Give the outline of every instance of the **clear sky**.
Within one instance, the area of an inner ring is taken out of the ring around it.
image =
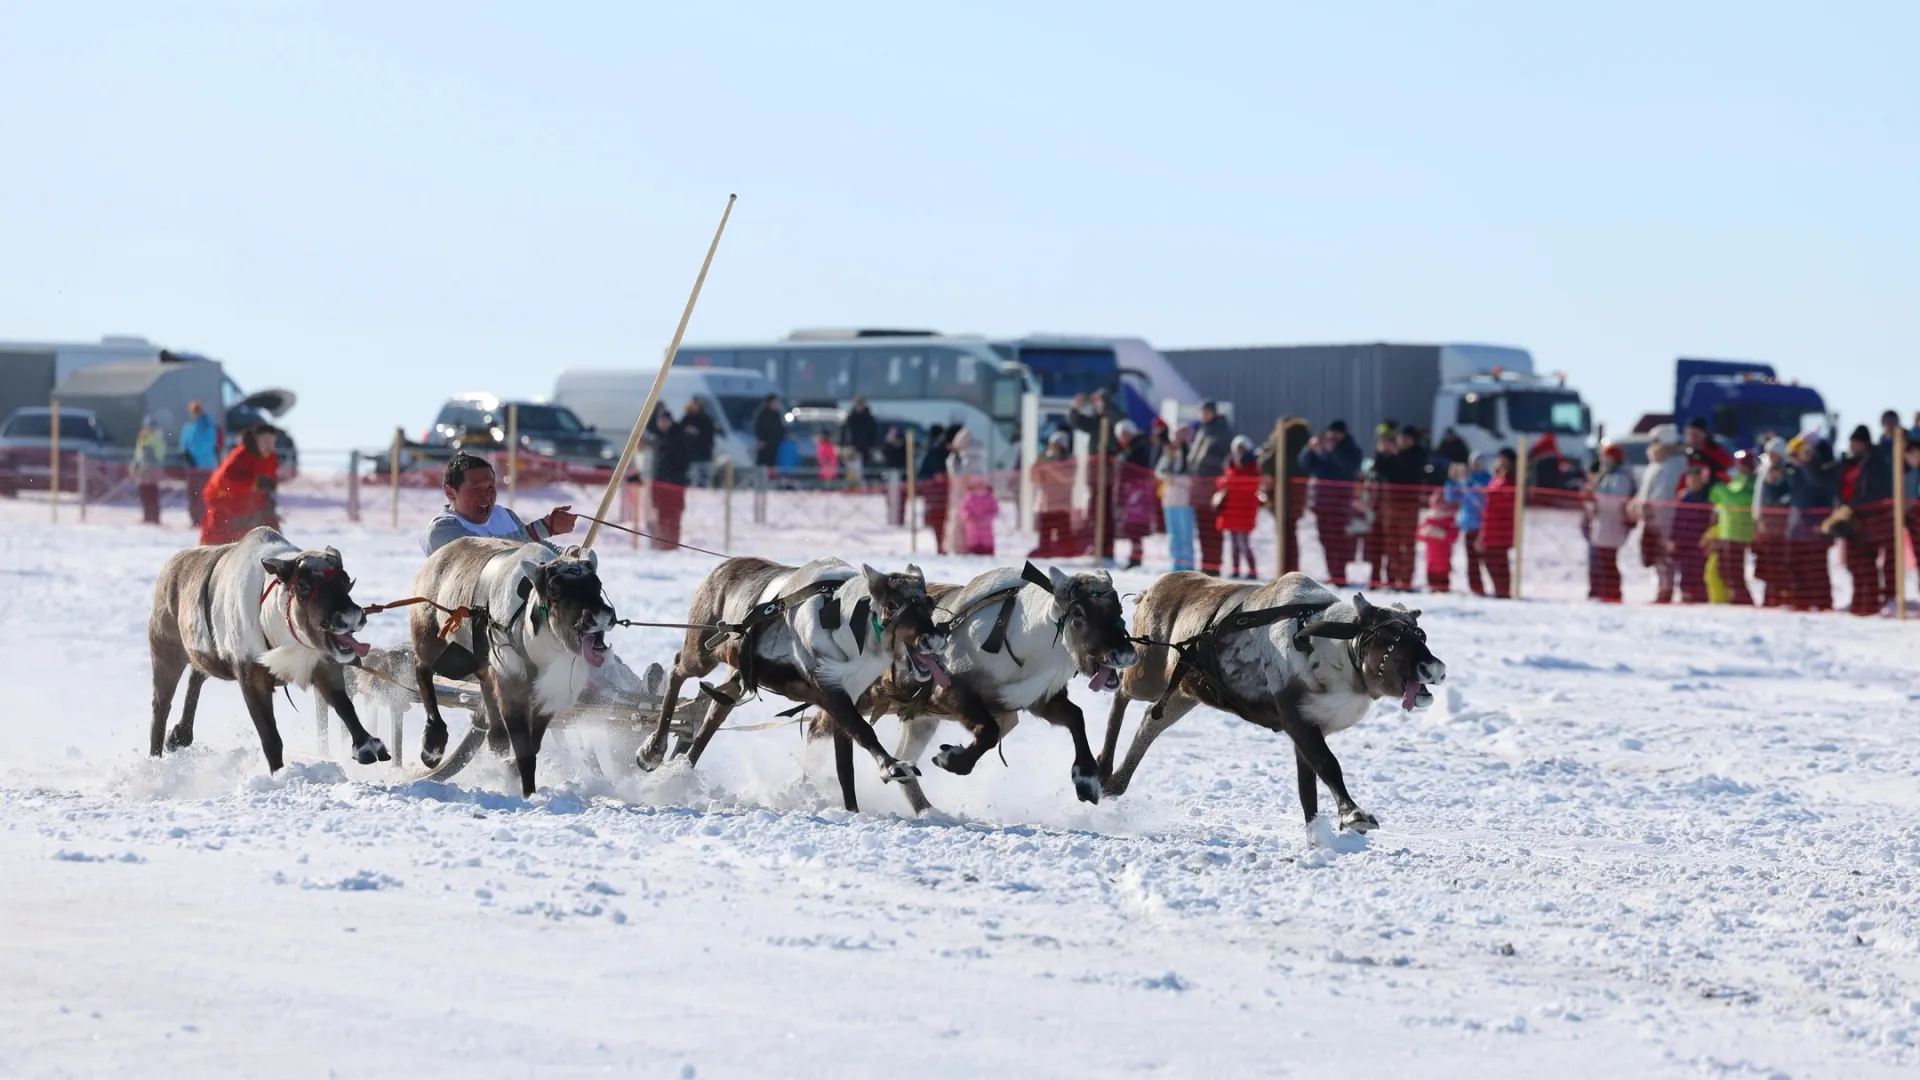
[[[396,423],[417,435],[450,391],[548,392],[559,368],[658,360],[728,192],[741,196],[689,336],[768,339],[800,326],[892,324],[989,333],[1090,332],[1143,336],[1163,347],[1382,340],[1521,344],[1576,383],[1615,428],[1664,406],[1676,355],[1760,358],[1822,389],[1850,423],[1920,402],[1920,4],[1215,3],[611,3],[43,2],[0,0],[0,338],[84,339],[125,332],[224,358],[243,386],[290,385],[302,398],[286,423],[310,449],[382,444]]]

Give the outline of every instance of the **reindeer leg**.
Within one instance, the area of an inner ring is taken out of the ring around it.
[[[899,761],[881,745],[873,728],[860,714],[855,704],[844,690],[826,691],[820,704],[834,721],[837,728],[851,737],[855,744],[869,753],[880,767],[883,781],[892,782],[918,775],[918,769],[909,763]]]
[[[1074,743],[1075,757],[1071,775],[1077,798],[1084,802],[1098,804],[1102,784],[1099,767],[1092,752],[1086,732],[1083,712],[1068,696],[1064,689],[1032,712],[1053,724],[1067,728]]]
[[[283,746],[276,724],[273,712],[274,677],[268,669],[260,665],[246,664],[237,672],[242,695],[260,738],[262,747],[270,772],[278,772],[283,766]],[[194,692],[190,683],[189,696]]]
[[[435,688],[433,668],[445,648],[445,642],[436,634],[414,634],[416,689],[425,711],[427,720],[423,731],[420,758],[422,765],[431,770],[439,767],[445,755],[448,738],[448,728],[442,716]],[[394,751],[397,755],[402,749],[396,733]]]
[[[700,757],[713,736],[720,728],[734,706],[715,699],[710,705],[708,714],[687,749],[689,765],[697,766]],[[744,691],[744,679],[737,673],[718,689],[728,700],[737,700]]]
[[[503,728],[511,744],[516,765],[521,781],[523,798],[529,798],[537,791],[536,770],[539,739],[545,725],[536,718],[531,700],[525,694],[501,695],[491,672],[481,672],[481,684],[489,699],[498,701],[500,708],[498,726]]]
[[[165,744],[167,750],[176,750],[192,746],[194,739],[194,724],[200,693],[207,677],[197,669],[189,669],[186,690],[181,718],[167,737]]]
[[[923,715],[902,720],[900,741],[895,752],[896,759],[915,764],[923,756],[937,732],[941,717]],[[932,808],[917,777],[909,777],[901,781],[902,790],[908,799],[913,813],[917,815],[924,813]],[[877,709],[873,719],[876,724],[881,714]]]
[[[1100,779],[1103,785],[1112,777],[1113,764],[1117,754],[1119,737],[1130,700],[1121,690],[1116,689],[1113,694],[1102,749],[1097,759],[1097,766]]]
[[[683,669],[677,653],[675,663],[666,685],[660,713],[650,738],[641,746],[636,755],[636,766],[649,772],[662,764],[666,758],[668,737],[680,690],[687,678],[691,677],[692,673]]]
[[[1103,783],[1103,792],[1109,796],[1118,796],[1125,793],[1135,772],[1154,740],[1196,706],[1197,700],[1182,694],[1177,694],[1164,705],[1157,703],[1149,709],[1137,730],[1125,760],[1109,779]]]
[[[170,713],[172,701],[182,675],[189,667],[182,650],[169,650],[166,656],[156,647],[153,657],[152,675],[153,679],[152,722],[150,733],[150,755],[160,757],[165,746],[166,722]]]
[[[843,729],[835,727],[832,736],[837,777],[842,794],[844,807],[849,812],[858,812],[858,807],[853,770],[853,740]]]
[[[1317,815],[1318,805],[1318,780],[1315,772],[1297,741],[1295,748],[1299,800],[1305,816],[1305,820],[1310,824]]]
[[[999,743],[1002,734],[1001,727],[984,703],[978,697],[955,686],[951,691],[960,722],[967,727],[974,738],[966,748],[945,743],[933,759],[935,765],[958,775],[968,775],[983,756]]]
[[[317,692],[338,713],[348,733],[356,761],[366,766],[379,761],[390,760],[391,756],[385,745],[366,730],[358,718],[351,696],[346,689],[344,672],[337,664],[325,664],[317,671],[314,684]]]
[[[1344,829],[1366,832],[1378,827],[1377,819],[1355,803],[1345,787],[1341,767],[1329,747],[1320,728],[1300,716],[1284,692],[1279,705],[1284,728],[1295,743],[1298,754],[1333,794],[1339,814],[1339,825]]]
[[[330,756],[330,735],[331,713],[324,695],[317,684],[313,689],[313,696],[316,726],[316,743],[319,754],[323,757]]]
[[[506,724],[502,702],[490,677],[483,673],[479,681],[483,707],[487,721],[486,736],[489,750],[504,757],[512,751],[511,733]]]

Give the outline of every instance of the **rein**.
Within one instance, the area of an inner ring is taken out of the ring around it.
[[[724,559],[729,557],[722,553],[692,545],[666,539],[648,532],[583,514],[577,514],[578,519],[594,523],[607,528],[646,538],[678,548],[690,550]]]

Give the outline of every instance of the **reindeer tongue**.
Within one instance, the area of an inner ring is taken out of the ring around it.
[[[1117,688],[1120,678],[1117,672],[1113,667],[1104,664],[1099,666],[1091,678],[1089,684],[1089,688],[1097,692]]]
[[[582,640],[581,656],[593,667],[601,667],[605,662],[607,650],[603,633],[596,632],[588,635]]]
[[[936,653],[927,649],[919,654],[925,662],[936,685],[942,688],[950,687],[950,674]]]
[[[357,657],[364,657],[370,652],[370,646],[357,640],[350,634],[333,634],[333,639],[336,644],[351,649]]]
[[[1415,707],[1417,696],[1425,689],[1423,684],[1414,680],[1407,680],[1404,686],[1401,702],[1404,711],[1412,711]]]

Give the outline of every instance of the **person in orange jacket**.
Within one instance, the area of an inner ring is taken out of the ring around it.
[[[203,495],[207,509],[202,522],[201,544],[212,545],[239,541],[253,528],[264,525],[277,528],[279,524],[275,502],[278,462],[276,449],[277,431],[269,425],[259,425],[247,430],[205,485]]]

